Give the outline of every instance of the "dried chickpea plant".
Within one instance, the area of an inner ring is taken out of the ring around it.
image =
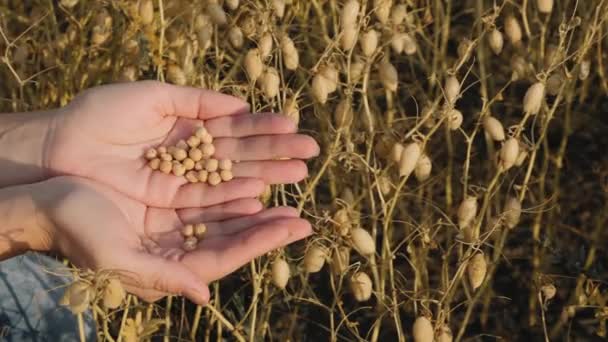
[[[309,165],[311,176],[299,185],[269,187],[261,199],[268,205],[293,205],[316,227],[313,238],[257,259],[234,275],[212,285],[212,301],[200,308],[176,296],[150,305],[126,295],[114,278],[82,275],[67,290],[63,302],[76,314],[94,306],[101,339],[133,341],[162,336],[165,340],[422,341],[482,340],[484,336],[510,340],[590,340],[606,337],[608,262],[606,247],[608,212],[608,122],[604,114],[608,108],[608,0],[463,0],[176,0],[32,1],[0,0],[0,108],[4,111],[22,111],[64,105],[81,90],[99,84],[149,79],[217,90],[248,99],[254,112],[271,111],[285,114],[320,142],[323,154]],[[153,171],[212,185],[232,179],[232,161],[214,159],[213,138],[201,124],[191,136],[141,153]],[[183,226],[184,250],[193,249],[205,235],[205,224]]]

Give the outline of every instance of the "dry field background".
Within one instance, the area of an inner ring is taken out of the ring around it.
[[[296,206],[317,231],[311,239],[260,258],[230,277],[212,285],[212,303],[199,308],[179,297],[170,297],[150,305],[128,295],[115,309],[105,309],[99,293],[85,303],[95,308],[100,340],[134,341],[151,337],[168,340],[240,340],[425,341],[476,340],[598,340],[606,337],[608,262],[606,250],[608,203],[608,75],[608,1],[600,0],[359,0],[141,0],[137,1],[33,0],[0,0],[0,110],[7,112],[59,107],[84,89],[101,84],[149,79],[213,89],[246,98],[255,111],[277,111],[298,120],[301,131],[312,135],[322,144],[322,155],[309,164],[310,177],[298,185],[274,187],[264,200],[270,205],[285,204]],[[106,284],[103,273],[90,276],[99,284]]]

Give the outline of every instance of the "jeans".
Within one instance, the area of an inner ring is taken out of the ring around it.
[[[71,276],[66,266],[54,259],[37,253],[27,253],[22,255],[0,262],[0,341],[79,341],[79,333],[77,317],[71,313],[69,309],[58,304],[67,284],[71,283]],[[95,341],[96,333],[95,323],[90,310],[83,314],[86,341]]]

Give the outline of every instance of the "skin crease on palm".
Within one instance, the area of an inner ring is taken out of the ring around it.
[[[302,160],[317,156],[320,149],[312,137],[295,133],[298,127],[289,119],[277,114],[250,114],[248,104],[238,98],[211,91],[169,85],[151,81],[97,87],[80,94],[67,106],[57,112],[52,124],[51,142],[45,159],[46,167],[56,174],[70,174],[96,180],[147,204],[158,207],[177,208],[208,206],[244,197],[254,197],[263,191],[264,184],[296,183],[308,175],[306,165]],[[185,179],[152,171],[141,156],[146,149],[164,144],[169,145],[189,136],[196,124],[203,120],[213,138],[216,149],[215,157],[239,161],[233,168],[234,180],[214,187],[203,184],[188,184]]]

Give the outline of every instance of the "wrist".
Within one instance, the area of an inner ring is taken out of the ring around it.
[[[0,187],[38,182],[47,179],[49,175],[47,156],[51,147],[58,115],[58,110],[4,114],[0,115],[0,167],[3,171],[0,175]]]
[[[52,225],[50,225],[46,215],[42,209],[44,207],[35,193],[40,190],[37,183],[30,185],[24,185],[5,188],[0,190],[0,217],[2,217],[0,224],[0,261],[29,251],[46,251],[50,250],[51,244],[51,233]]]

